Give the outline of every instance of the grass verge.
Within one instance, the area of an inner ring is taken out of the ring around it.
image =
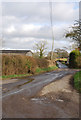
[[[12,75],[2,76],[2,79],[12,78],[16,78],[28,76],[31,76],[33,74],[21,74],[19,75]]]
[[[79,91],[81,94],[81,71],[77,72],[74,76],[74,85],[75,89]]]
[[[37,68],[35,74],[40,74],[40,73],[52,71],[58,68],[57,66],[51,66],[53,67],[43,68]],[[31,76],[33,74],[20,74],[18,75],[12,75],[2,76],[2,79],[15,78],[19,78],[27,76]],[[0,77],[1,77],[1,76],[0,75]]]
[[[57,66],[51,66],[53,67],[43,68],[38,68],[36,69],[36,73],[39,73],[52,71],[58,68]]]

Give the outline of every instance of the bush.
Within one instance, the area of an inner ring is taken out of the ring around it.
[[[81,56],[80,52],[78,51],[80,50],[74,50],[70,53],[69,58],[69,67],[72,68],[78,68],[79,66],[79,59]]]
[[[49,62],[44,58],[37,58],[36,61],[39,68],[47,68],[49,64]]]
[[[26,66],[27,64],[28,73],[31,72],[31,73],[35,73],[37,66],[36,59],[35,59],[32,57],[27,57]]]
[[[34,73],[36,69],[37,66],[36,61],[33,57],[30,57],[22,55],[2,55],[2,75],[8,75],[21,74]]]
[[[76,58],[77,66],[79,68],[81,68],[81,55]]]

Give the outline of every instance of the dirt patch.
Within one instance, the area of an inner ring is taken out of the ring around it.
[[[63,78],[48,85],[43,88],[42,91],[41,90],[39,94],[40,98],[44,98],[44,96],[47,100],[48,98],[50,102],[53,103],[54,103],[54,105],[58,106],[58,108],[62,109],[66,114],[70,116],[76,118],[74,117],[79,117],[79,93],[77,93],[77,92],[72,86],[70,83],[71,82],[73,82],[72,75],[66,75],[68,76],[64,77]]]
[[[48,85],[43,88],[41,92],[40,90],[40,95],[44,95],[49,93],[52,92],[56,93],[57,92],[61,91],[70,92],[74,90],[69,83],[70,79],[71,79],[72,75],[66,75],[68,76],[64,77],[63,78]]]

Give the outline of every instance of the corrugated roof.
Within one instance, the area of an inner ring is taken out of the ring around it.
[[[32,54],[32,51],[30,50],[0,50],[0,53],[24,53],[31,52]]]

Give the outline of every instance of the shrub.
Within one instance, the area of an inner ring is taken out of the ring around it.
[[[49,64],[49,62],[44,58],[37,58],[36,61],[39,68],[47,68]]]
[[[32,57],[27,57],[26,66],[27,64],[28,73],[31,72],[29,73],[34,73],[37,67],[37,65],[36,60]]]
[[[78,64],[79,64],[78,58],[81,56],[79,50],[74,50],[70,53],[69,58],[69,67],[72,68],[78,68]]]
[[[2,75],[8,75],[21,74],[34,73],[36,69],[37,66],[36,61],[33,57],[30,57],[22,55],[2,55]]]
[[[81,55],[76,58],[77,66],[79,68],[81,68]]]

